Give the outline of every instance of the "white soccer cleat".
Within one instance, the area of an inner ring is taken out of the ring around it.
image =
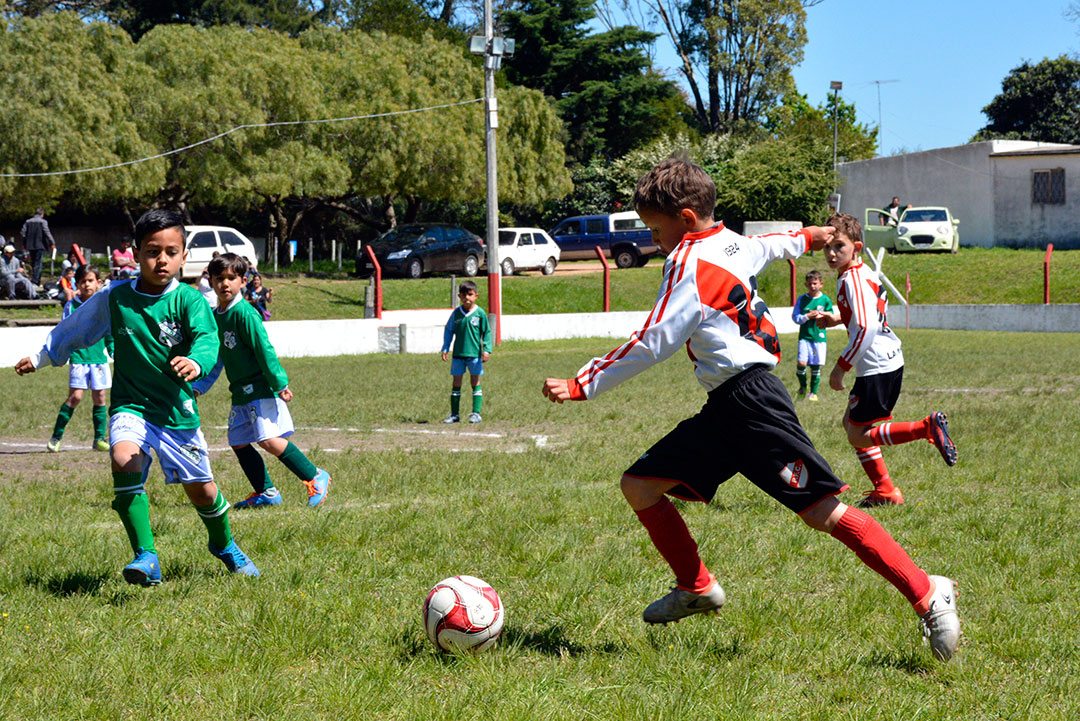
[[[650,624],[666,624],[670,622],[676,622],[685,617],[701,613],[716,613],[726,602],[726,595],[719,583],[714,581],[709,590],[702,594],[697,594],[675,587],[665,596],[649,605],[643,612],[643,620]]]
[[[955,582],[947,577],[933,575],[928,576],[935,585],[935,589],[930,599],[929,610],[920,616],[923,627],[923,634],[935,657],[941,661],[948,661],[956,652],[961,633],[956,598]]]

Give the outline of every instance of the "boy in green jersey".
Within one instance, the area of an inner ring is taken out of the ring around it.
[[[135,279],[116,282],[94,295],[81,309],[64,320],[49,334],[41,351],[18,362],[16,372],[22,375],[44,365],[63,366],[74,350],[90,346],[111,332],[116,370],[111,398],[109,431],[114,491],[113,507],[120,516],[136,558],[122,570],[126,582],[147,586],[161,582],[161,572],[149,519],[149,509],[144,487],[152,462],[149,452],[156,452],[168,483],[181,483],[208,531],[209,549],[231,572],[258,577],[259,571],[233,540],[228,521],[228,504],[214,483],[191,382],[205,375],[218,356],[218,339],[210,309],[199,292],[175,279],[186,259],[184,222],[178,212],[151,209],[140,218],[135,227],[140,274]]]
[[[85,390],[90,389],[93,407],[92,417],[94,434],[93,449],[101,451],[109,451],[109,444],[105,441],[107,418],[106,391],[113,385],[106,351],[112,352],[112,339],[109,334],[89,347],[73,351],[70,358],[69,381],[69,395],[59,411],[47,449],[51,452],[58,452],[66,426],[82,399]],[[100,274],[95,267],[82,265],[74,273],[77,295],[65,305],[61,319],[66,318],[87,302],[100,287]]]
[[[295,432],[287,403],[293,399],[286,375],[269,340],[259,311],[244,299],[242,291],[249,266],[247,260],[233,253],[225,253],[213,259],[208,266],[210,282],[218,301],[214,312],[220,343],[220,355],[211,373],[192,387],[198,395],[208,392],[223,368],[228,375],[232,401],[228,434],[229,442],[254,491],[245,499],[235,504],[234,509],[282,504],[281,495],[271,481],[261,456],[251,444],[256,443],[279,460],[300,479],[307,489],[309,506],[318,506],[325,499],[331,480],[330,473],[317,467],[287,438]]]
[[[826,337],[826,329],[819,326],[815,317],[808,315],[813,311],[820,311],[830,314],[834,311],[831,299],[822,292],[823,282],[820,271],[812,270],[805,275],[807,293],[800,296],[793,307],[792,320],[800,326],[798,337],[797,369],[796,373],[799,384],[798,398],[806,397],[810,401],[818,401],[817,391],[820,383],[821,367],[825,364],[827,348]],[[810,380],[809,395],[807,395],[807,368],[808,364],[810,368]]]
[[[473,281],[464,281],[459,286],[460,305],[452,313],[444,329],[444,340],[441,355],[443,361],[448,360],[452,342],[453,346],[451,369],[452,379],[451,412],[443,423],[455,423],[460,421],[461,386],[465,371],[469,370],[473,396],[472,412],[469,417],[469,423],[479,423],[482,419],[481,415],[483,395],[479,377],[484,374],[483,363],[489,359],[492,347],[492,332],[485,311],[477,305],[477,287]]]

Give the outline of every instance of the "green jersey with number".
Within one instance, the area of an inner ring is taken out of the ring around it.
[[[815,298],[803,293],[799,298],[795,306],[795,315],[804,316],[814,310],[820,310],[831,313],[834,307],[830,298],[824,293]],[[826,343],[826,329],[821,327],[814,321],[807,321],[799,326],[798,340],[806,340],[816,343]]]
[[[453,350],[452,357],[457,358],[479,358],[485,352],[490,353],[492,348],[492,333],[486,312],[478,306],[474,306],[470,312],[466,313],[459,305],[452,313],[444,329],[444,335],[443,352],[448,352],[453,338]]]
[[[202,394],[216,379],[222,365],[228,376],[233,405],[242,405],[256,399],[273,398],[288,386],[288,377],[280,364],[273,346],[270,342],[260,313],[239,294],[227,307],[214,312],[220,344],[220,357],[218,363],[208,377],[194,386]]]

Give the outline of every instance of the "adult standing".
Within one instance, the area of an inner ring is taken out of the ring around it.
[[[896,227],[899,222],[900,207],[899,198],[894,196],[889,204],[885,209],[888,213],[888,215],[881,218],[882,225],[887,225],[891,227]],[[904,209],[911,208],[910,203]]]
[[[44,209],[38,208],[33,216],[25,221],[21,230],[24,249],[29,253],[32,271],[31,279],[35,287],[40,286],[40,279],[42,267],[42,261],[45,251],[55,248],[55,243],[47,222],[44,218]]]

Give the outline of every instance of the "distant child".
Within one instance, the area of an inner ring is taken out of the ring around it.
[[[821,310],[831,314],[834,308],[829,297],[822,292],[823,281],[820,271],[812,270],[805,275],[807,293],[800,295],[793,308],[792,315],[793,321],[800,326],[798,337],[797,366],[796,374],[799,385],[798,398],[806,397],[809,401],[818,402],[817,390],[820,382],[820,371],[825,362],[827,353],[826,330],[807,314],[814,310]],[[807,368],[808,364],[810,368],[810,388],[807,396]]]
[[[58,452],[67,425],[82,399],[84,390],[90,388],[93,406],[92,417],[94,435],[93,448],[100,451],[109,451],[109,445],[105,440],[107,419],[106,392],[113,385],[106,350],[111,354],[113,346],[111,336],[107,335],[88,348],[72,351],[70,358],[69,383],[69,396],[60,409],[47,448],[50,452]],[[99,290],[101,278],[96,267],[82,265],[75,273],[78,296],[66,303],[61,318],[66,319],[84,304]]]
[[[468,369],[472,388],[472,412],[469,417],[469,423],[479,423],[482,419],[481,415],[483,395],[480,379],[484,372],[483,363],[488,361],[492,348],[492,332],[485,311],[477,305],[477,287],[473,281],[464,281],[459,286],[460,305],[453,311],[444,329],[444,339],[441,355],[443,361],[448,360],[452,342],[453,348],[451,367],[452,382],[451,411],[444,423],[456,423],[460,421],[460,406],[463,375]]]
[[[243,299],[242,289],[249,264],[244,258],[232,253],[225,253],[212,260],[208,267],[212,285],[217,296],[217,307],[214,312],[220,344],[220,354],[211,374],[193,385],[196,395],[208,392],[223,368],[227,372],[232,399],[228,435],[229,442],[254,491],[245,499],[233,505],[236,509],[278,505],[282,503],[281,494],[271,481],[260,453],[251,445],[255,443],[281,461],[306,487],[309,506],[318,506],[325,499],[331,480],[329,472],[315,466],[288,438],[295,431],[287,403],[293,399],[286,374],[280,364],[257,311]]]
[[[76,271],[74,266],[63,267],[59,282],[59,286],[64,298],[65,305],[76,297],[77,293],[76,284],[77,284],[76,275]]]
[[[271,315],[267,307],[272,300],[272,289],[265,287],[260,274],[254,271],[250,276],[250,280],[244,290],[244,294],[249,303],[257,310],[264,321],[270,319]]]
[[[149,517],[145,485],[152,462],[149,451],[154,450],[169,484],[180,483],[208,531],[210,552],[232,572],[255,577],[260,572],[233,540],[228,519],[229,505],[214,482],[194,394],[189,383],[205,375],[218,356],[218,338],[209,307],[195,289],[176,280],[186,256],[184,224],[179,213],[157,209],[146,212],[136,223],[139,277],[114,283],[97,293],[50,332],[41,351],[19,361],[14,370],[22,376],[44,365],[62,366],[76,349],[90,347],[111,332],[114,340],[116,374],[112,391],[109,428],[114,496],[112,507],[120,516],[136,558],[122,570],[126,582],[146,586],[160,584],[161,572]]]
[[[880,445],[895,445],[926,439],[936,447],[949,467],[957,463],[957,450],[949,435],[945,412],[936,411],[916,422],[874,424],[893,419],[892,411],[900,395],[904,362],[900,341],[888,325],[886,289],[877,274],[863,263],[859,255],[863,247],[860,222],[851,215],[836,213],[828,221],[837,231],[823,251],[828,265],[838,271],[837,303],[839,314],[815,310],[807,314],[824,327],[846,324],[850,340],[830,374],[830,387],[839,391],[844,389],[844,374],[854,366],[856,377],[842,421],[850,442],[874,487],[859,504],[863,507],[903,503],[902,492],[893,483],[881,454]]]
[[[738,472],[797,515],[810,527],[828,533],[854,551],[859,559],[898,588],[920,616],[935,656],[946,661],[956,650],[960,630],[952,581],[942,576],[928,576],[873,518],[835,498],[846,487],[816,450],[798,420],[785,385],[771,372],[780,356],[776,330],[766,306],[757,293],[757,275],[771,260],[821,248],[834,232],[831,227],[809,227],[796,232],[757,237],[742,237],[714,221],[715,186],[701,167],[674,157],[658,164],[638,182],[633,205],[667,259],[657,300],[643,327],[619,348],[586,364],[573,379],[547,378],[542,393],[554,402],[590,399],[685,348],[708,398],[700,412],[682,422],[639,457],[622,476],[620,489],[676,578],[676,588],[644,609],[644,622],[666,624],[697,613],[717,611],[727,601],[724,591],[700,558],[697,545],[678,510],[665,495],[709,503],[720,484]]]

